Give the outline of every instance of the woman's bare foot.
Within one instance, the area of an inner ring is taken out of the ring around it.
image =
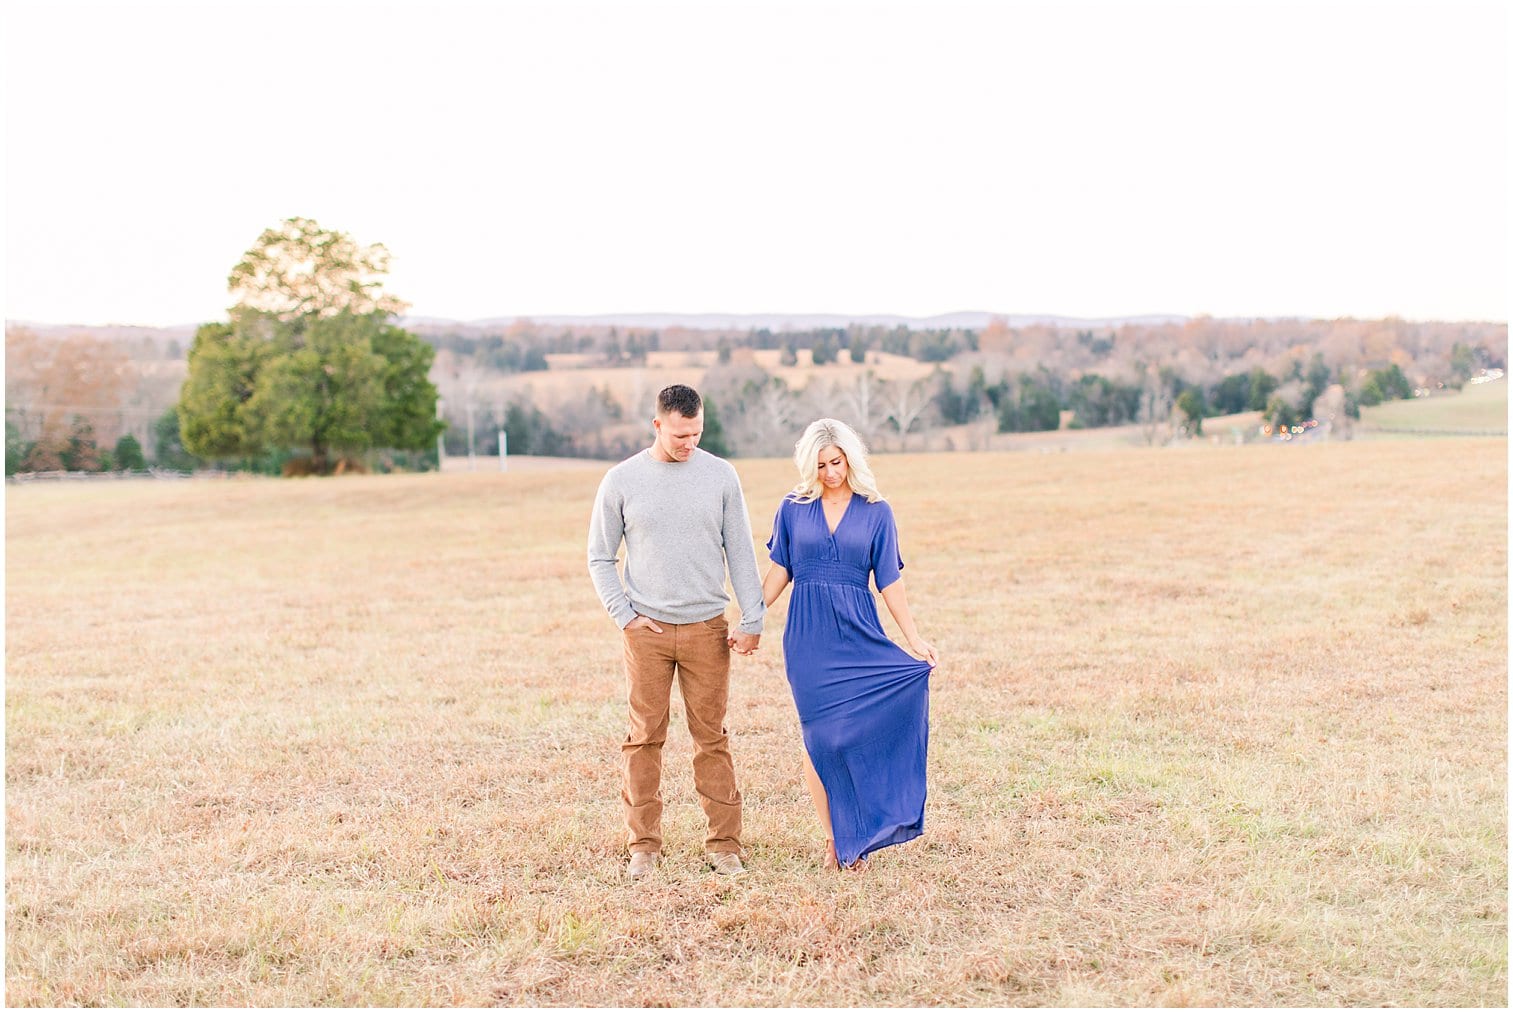
[[[846,871],[858,873],[866,872],[868,868],[868,861],[864,858],[860,858],[851,864],[845,867]]]
[[[839,865],[838,858],[833,840],[827,840],[827,852],[823,862],[823,868],[827,870],[839,870]]]

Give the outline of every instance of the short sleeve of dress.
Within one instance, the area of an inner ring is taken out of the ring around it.
[[[876,586],[879,592],[899,580],[904,564],[899,551],[897,529],[891,509],[884,501],[879,501],[880,508],[873,533],[871,565]]]
[[[790,560],[791,556],[790,550],[791,534],[788,523],[787,512],[788,501],[786,497],[779,505],[773,524],[772,534],[767,544],[771,561],[791,572]]]

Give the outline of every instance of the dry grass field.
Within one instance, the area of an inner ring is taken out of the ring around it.
[[[1389,402],[1362,409],[1362,429],[1368,434],[1374,431],[1396,432],[1429,431],[1433,432],[1476,431],[1486,435],[1507,432],[1509,404],[1507,379],[1489,383],[1468,385],[1460,391],[1431,397]]]
[[[6,1001],[13,1005],[1505,1005],[1507,990],[1507,441],[1467,439],[1043,454],[881,456],[873,463],[900,520],[911,602],[944,661],[933,680],[927,835],[877,856],[866,874],[828,874],[799,767],[799,732],[780,663],[781,604],[756,657],[735,659],[730,723],[746,804],[749,875],[719,880],[701,864],[702,819],[691,792],[689,737],[676,716],[666,758],[668,858],[653,881],[624,884],[616,764],[624,725],[618,636],[590,589],[582,544],[598,471],[578,469],[313,479],[31,485],[6,489]],[[791,464],[740,461],[758,540],[764,542]]]

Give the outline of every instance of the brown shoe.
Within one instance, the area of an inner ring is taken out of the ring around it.
[[[720,875],[729,876],[739,876],[746,872],[739,855],[730,852],[708,854],[708,858],[715,872]]]
[[[633,852],[626,871],[626,878],[633,881],[649,876],[657,867],[659,860],[659,853],[650,851]]]

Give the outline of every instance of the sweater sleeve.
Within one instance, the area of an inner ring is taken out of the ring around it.
[[[608,613],[622,630],[636,616],[636,611],[629,599],[616,566],[618,554],[624,535],[623,495],[615,488],[608,473],[600,484],[590,521],[587,549],[588,569],[601,601]]]
[[[738,476],[732,467],[724,496],[722,531],[725,556],[733,590],[741,609],[740,632],[754,634],[762,633],[765,609],[760,578],[753,544],[752,531],[743,491]]]

